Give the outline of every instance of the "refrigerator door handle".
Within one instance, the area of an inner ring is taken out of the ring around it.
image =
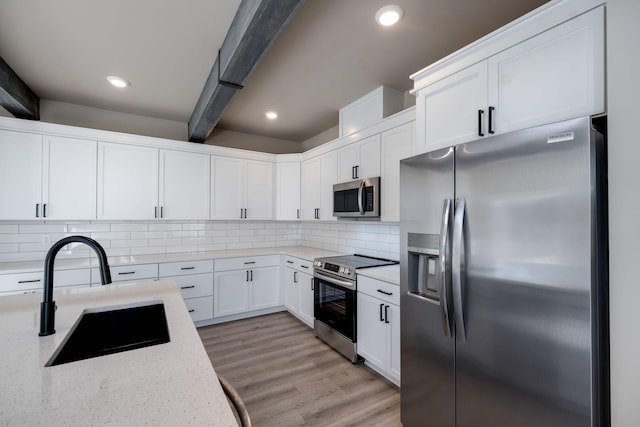
[[[465,260],[464,257],[464,235],[463,231],[466,202],[463,197],[457,200],[454,218],[452,250],[452,265],[451,269],[453,301],[457,340],[463,343],[466,342],[466,331],[464,322],[463,309],[462,292],[464,284],[463,281],[463,273]]]
[[[445,199],[444,203],[441,223],[439,255],[439,273],[436,277],[438,282],[437,284],[440,295],[440,304],[444,335],[448,337],[452,336],[451,329],[451,323],[449,314],[448,291],[450,285],[447,279],[448,275],[449,257],[449,250],[450,246],[449,242],[451,209],[452,199]]]

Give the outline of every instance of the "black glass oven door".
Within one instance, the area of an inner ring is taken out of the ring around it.
[[[314,314],[315,318],[340,333],[354,342],[356,342],[356,333],[355,324],[356,318],[355,295],[355,291],[338,286],[316,277],[314,280]]]

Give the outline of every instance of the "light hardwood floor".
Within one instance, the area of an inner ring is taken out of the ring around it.
[[[313,331],[286,312],[282,312],[253,318],[199,328],[198,331],[215,369],[233,385],[243,400],[251,417],[254,426],[400,426],[400,396],[397,388],[364,365],[354,365],[314,336]]]

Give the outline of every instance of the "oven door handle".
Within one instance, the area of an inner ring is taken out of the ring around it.
[[[330,283],[341,287],[350,289],[355,290],[355,283],[338,279],[328,276],[316,271],[313,276],[321,280],[324,280]]]

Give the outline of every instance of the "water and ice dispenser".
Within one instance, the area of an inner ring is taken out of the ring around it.
[[[440,290],[438,286],[436,278],[439,273],[439,251],[440,235],[434,234],[408,233],[408,270],[409,274],[408,287],[408,293],[419,296],[435,303],[439,303],[440,299]]]

